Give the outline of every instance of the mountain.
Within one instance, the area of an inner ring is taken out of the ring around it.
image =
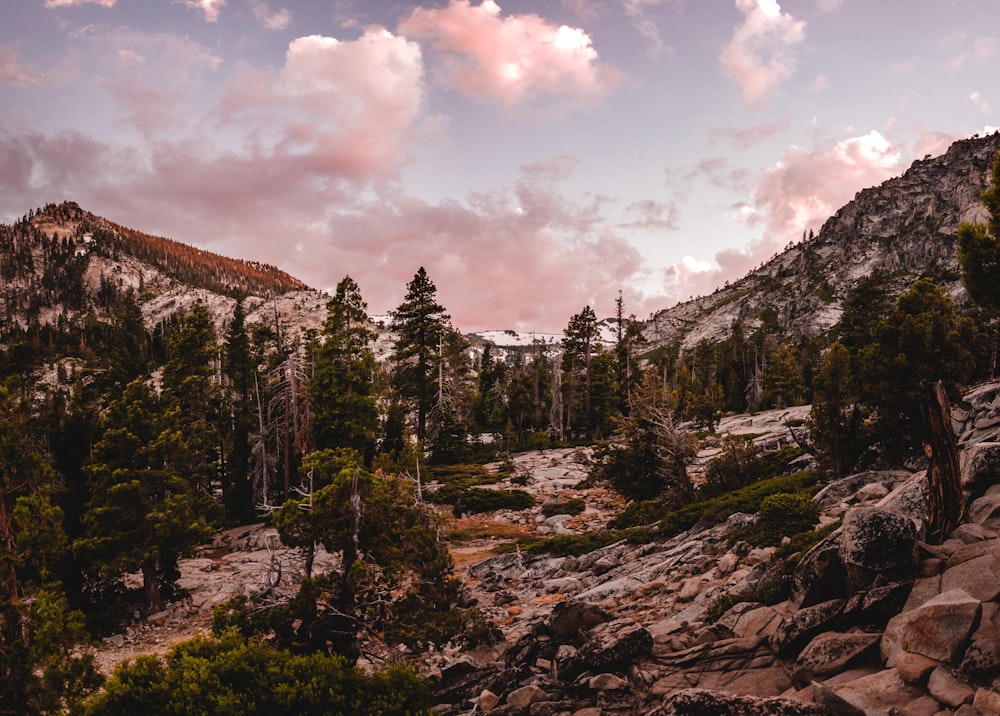
[[[989,186],[993,159],[1000,146],[1000,133],[955,142],[944,155],[915,161],[903,175],[862,191],[825,222],[818,234],[785,250],[741,279],[714,292],[656,313],[645,325],[645,335],[653,346],[679,342],[688,349],[704,339],[712,341],[725,339],[734,320],[739,320],[752,329],[770,319],[784,335],[815,336],[831,328],[839,320],[842,302],[860,278],[879,270],[886,272],[891,296],[898,295],[920,277],[929,276],[940,282],[959,304],[966,300],[956,256],[956,230],[963,221],[982,221],[987,217],[979,195]]]
[[[245,297],[248,320],[271,325],[277,320],[300,329],[321,327],[328,297],[273,266],[221,256],[169,239],[150,235],[85,211],[77,203],[49,204],[8,225],[0,225],[0,273],[4,311],[0,319],[0,341],[19,331],[52,327],[81,329],[92,320],[108,320],[119,295],[133,291],[148,328],[199,300],[206,304],[220,329],[230,317],[237,294]]]

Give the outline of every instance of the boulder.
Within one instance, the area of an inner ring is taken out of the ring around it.
[[[845,570],[840,557],[841,531],[838,530],[816,545],[805,554],[796,567],[793,576],[793,598],[800,607],[809,607],[824,601],[848,596],[845,583]]]
[[[850,665],[876,653],[881,634],[852,633],[848,634],[828,632],[817,636],[806,646],[798,656],[799,676],[807,682],[815,678],[821,678],[840,672]]]
[[[883,507],[856,507],[847,512],[844,518],[839,555],[845,571],[848,590],[853,593],[871,587],[876,579],[898,581],[915,575],[917,570],[917,530],[913,520]]]
[[[928,680],[927,689],[931,696],[940,702],[954,708],[973,701],[976,689],[964,681],[955,676],[952,671],[944,667],[938,667],[933,670]]]
[[[527,707],[534,703],[548,700],[549,696],[544,690],[537,686],[529,685],[514,690],[507,694],[506,701],[507,705],[513,708],[522,709]]]
[[[923,692],[915,686],[905,683],[894,669],[888,669],[847,682],[831,686],[813,682],[813,692],[816,703],[828,709],[827,713],[857,716],[887,716],[893,713],[909,713],[909,706],[924,696]]]
[[[967,446],[960,452],[960,472],[963,485],[974,495],[982,495],[988,487],[1000,482],[1000,443],[994,442],[979,442]]]
[[[915,654],[905,651],[900,651],[896,657],[894,667],[904,681],[913,684],[925,684],[931,673],[942,663],[919,654]]]
[[[806,644],[821,632],[830,631],[834,629],[841,615],[845,600],[839,599],[829,601],[799,610],[776,631],[771,641],[772,645],[780,654],[788,656],[796,656]]]
[[[653,638],[649,631],[639,625],[633,625],[618,631],[604,631],[580,647],[576,654],[557,665],[559,679],[571,680],[583,672],[599,673],[607,671],[625,671],[636,659],[650,655],[653,647]]]
[[[647,716],[703,716],[707,714],[725,714],[729,716],[828,716],[828,711],[820,706],[786,698],[769,698],[742,696],[701,689],[685,689],[669,697],[657,708],[650,712]]]
[[[961,590],[954,590],[938,595],[921,606],[908,612],[904,612],[891,619],[882,638],[882,656],[891,666],[901,649],[945,663],[959,663],[969,642],[969,636],[978,624],[981,612],[980,602]]]
[[[916,473],[894,489],[883,499],[876,503],[877,507],[893,512],[911,519],[917,528],[918,537],[923,540],[926,535],[926,529],[929,517],[929,509],[927,479],[926,470]]]
[[[966,560],[952,564],[957,554],[950,558],[941,579],[941,591],[945,592],[957,589],[962,589],[971,596],[982,602],[994,601],[1000,594],[1000,562],[990,549],[984,553]],[[968,547],[984,546],[992,544],[987,542],[980,542]]]
[[[977,499],[970,504],[969,511],[969,519],[974,524],[988,528],[997,529],[1000,525],[1000,490],[989,490],[986,495]]]
[[[584,602],[572,601],[566,601],[556,604],[551,613],[549,624],[549,629],[554,637],[564,642],[583,642],[586,638],[586,632],[598,625],[606,622],[611,618],[608,613],[596,605]]]

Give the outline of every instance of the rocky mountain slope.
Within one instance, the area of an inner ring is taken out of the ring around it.
[[[572,535],[602,529],[623,505],[603,487],[584,484],[592,455],[588,448],[516,454],[513,471],[498,486],[518,485],[536,496],[537,506],[521,511],[504,510],[456,520],[442,515],[468,595],[503,636],[494,646],[405,655],[431,678],[437,713],[518,716],[706,715],[997,716],[1000,705],[1000,382],[974,388],[953,411],[953,426],[959,438],[968,518],[940,546],[924,542],[927,521],[926,472],[901,470],[859,473],[828,484],[814,497],[820,513],[818,524],[836,528],[804,557],[794,572],[792,597],[767,604],[754,597],[783,564],[774,547],[756,548],[732,536],[760,518],[737,512],[720,524],[700,524],[671,538],[635,543],[623,540],[578,556],[493,551],[515,536]],[[97,656],[106,670],[121,658],[167,650],[172,643],[208,628],[212,607],[237,594],[292,595],[302,567],[298,552],[282,547],[271,529],[260,525],[225,531],[180,566],[187,599],[105,641]],[[732,417],[720,428],[770,443],[781,437],[787,410]],[[545,513],[543,506],[574,498],[584,500],[587,508],[576,516]],[[369,642],[364,652],[372,665],[404,656]],[[316,566],[335,565],[337,558],[320,551]]]
[[[956,254],[956,229],[961,222],[985,220],[980,193],[989,186],[993,158],[1000,147],[1000,133],[955,142],[944,155],[916,161],[903,175],[862,191],[825,223],[816,236],[792,246],[744,278],[713,293],[656,313],[647,324],[645,332],[652,345],[663,345],[679,339],[686,348],[703,339],[722,340],[728,333],[732,322],[738,319],[753,327],[760,325],[765,312],[772,313],[782,333],[814,336],[832,327],[841,315],[840,304],[859,278],[880,269],[888,273],[891,293],[897,295],[922,276],[929,276],[946,285],[953,298],[964,300]]]

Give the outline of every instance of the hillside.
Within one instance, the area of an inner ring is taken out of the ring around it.
[[[903,175],[860,192],[824,224],[818,234],[783,251],[747,276],[706,296],[699,297],[655,314],[645,326],[645,334],[653,346],[679,341],[688,349],[703,339],[720,340],[726,337],[734,320],[740,320],[751,329],[760,326],[766,318],[776,322],[778,331],[786,335],[816,336],[834,326],[841,313],[841,303],[860,278],[882,269],[890,278],[890,295],[898,295],[920,277],[930,276],[943,285],[960,304],[965,298],[956,257],[956,229],[964,221],[982,221],[986,214],[979,195],[989,184],[993,157],[1000,148],[1000,132],[956,142],[942,156],[915,161]]]

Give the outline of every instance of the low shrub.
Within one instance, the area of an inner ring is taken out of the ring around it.
[[[424,494],[428,500],[436,504],[451,504],[458,514],[473,514],[501,509],[522,510],[532,507],[535,503],[534,496],[523,490],[497,490],[478,487],[470,487],[462,483],[450,483],[432,491],[428,491]]]
[[[581,498],[569,498],[545,503],[542,507],[542,513],[549,517],[562,514],[575,515],[579,514],[585,511],[586,507],[586,501]]]
[[[668,513],[660,520],[659,527],[664,536],[672,536],[691,528],[700,522],[717,523],[724,521],[729,515],[739,512],[754,513],[759,511],[762,500],[772,494],[812,490],[818,481],[818,474],[812,471],[808,471],[762,480],[730,492],[689,504]]]
[[[545,539],[523,542],[519,546],[521,550],[534,554],[551,554],[555,556],[580,556],[609,545],[623,540],[631,544],[643,544],[653,541],[657,536],[654,532],[640,528],[631,528],[622,530],[613,530],[597,532],[589,532],[578,535],[561,535]],[[519,545],[505,545],[499,552],[512,551]]]

